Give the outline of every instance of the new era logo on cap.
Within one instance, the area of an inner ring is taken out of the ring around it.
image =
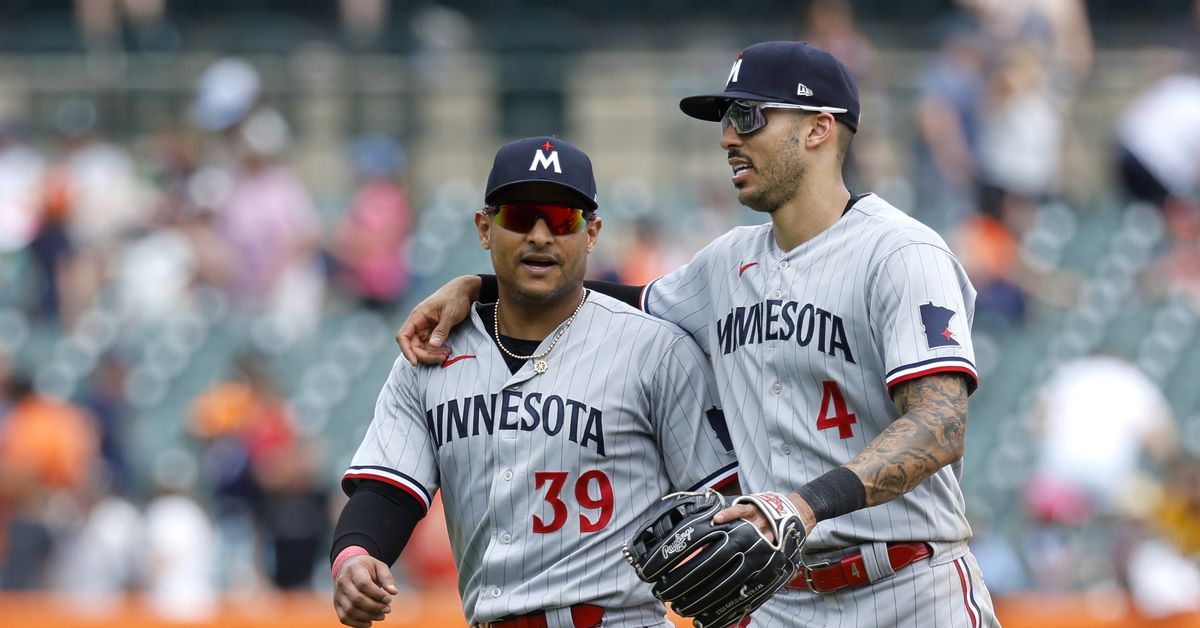
[[[749,100],[793,104],[809,110],[828,112],[857,132],[860,107],[857,87],[845,66],[829,53],[801,42],[774,41],[752,45],[739,54],[731,69],[724,92],[687,97],[680,101],[680,107],[687,115],[704,120],[719,121],[732,100]]]
[[[556,184],[579,194],[582,207],[596,209],[596,185],[590,159],[583,151],[558,138],[539,136],[516,141],[502,147],[497,153],[486,185],[485,202],[492,203],[499,193],[517,184],[538,182]]]

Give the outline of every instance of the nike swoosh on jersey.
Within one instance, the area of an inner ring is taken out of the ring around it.
[[[752,267],[759,264],[756,262],[751,262],[743,265],[739,268],[739,277],[747,270]]]
[[[454,364],[462,360],[477,357],[473,355],[460,355],[447,359],[441,363],[441,367],[445,368]]]

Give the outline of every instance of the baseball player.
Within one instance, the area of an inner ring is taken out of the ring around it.
[[[845,67],[830,54],[797,42],[766,42],[745,49],[732,64],[724,92],[686,98],[679,105],[690,117],[721,122],[721,138],[741,204],[771,216],[768,224],[734,229],[701,250],[687,265],[645,286],[640,299],[643,310],[687,329],[714,360],[720,399],[728,415],[743,488],[755,493],[781,492],[800,515],[805,527],[804,567],[795,581],[753,615],[753,626],[994,626],[997,622],[978,565],[966,546],[971,533],[959,484],[968,395],[978,386],[970,334],[975,292],[959,263],[938,235],[874,194],[852,194],[842,181],[841,166],[859,123],[859,94]],[[476,276],[457,279],[419,306],[397,335],[409,360],[436,358],[447,350],[440,343],[482,283]],[[763,512],[744,503],[715,516],[718,524],[741,516],[768,530]]]
[[[708,359],[681,329],[583,287],[586,259],[600,231],[591,162],[583,152],[558,138],[535,137],[508,144],[497,153],[487,186],[486,207],[474,216],[481,244],[490,253],[499,284],[499,301],[471,309],[470,321],[449,335],[456,351],[438,364],[416,367],[399,358],[380,394],[373,421],[344,478],[343,487],[351,497],[340,518],[332,550],[335,606],[343,625],[363,627],[383,618],[396,591],[388,570],[440,488],[466,617],[473,627],[668,626],[664,607],[621,559],[620,547],[663,493],[735,484],[736,468],[723,418],[716,407]]]

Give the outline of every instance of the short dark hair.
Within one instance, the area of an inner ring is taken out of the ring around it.
[[[838,128],[837,147],[837,155],[839,163],[844,163],[850,145],[856,133],[844,122],[839,121],[836,123]]]

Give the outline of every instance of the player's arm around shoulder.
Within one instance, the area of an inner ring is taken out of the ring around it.
[[[453,279],[415,306],[394,337],[406,360],[415,367],[419,363],[432,365],[441,363],[450,356],[450,347],[443,345],[452,328],[469,317],[471,304],[480,296],[482,280],[479,276],[467,275]]]

